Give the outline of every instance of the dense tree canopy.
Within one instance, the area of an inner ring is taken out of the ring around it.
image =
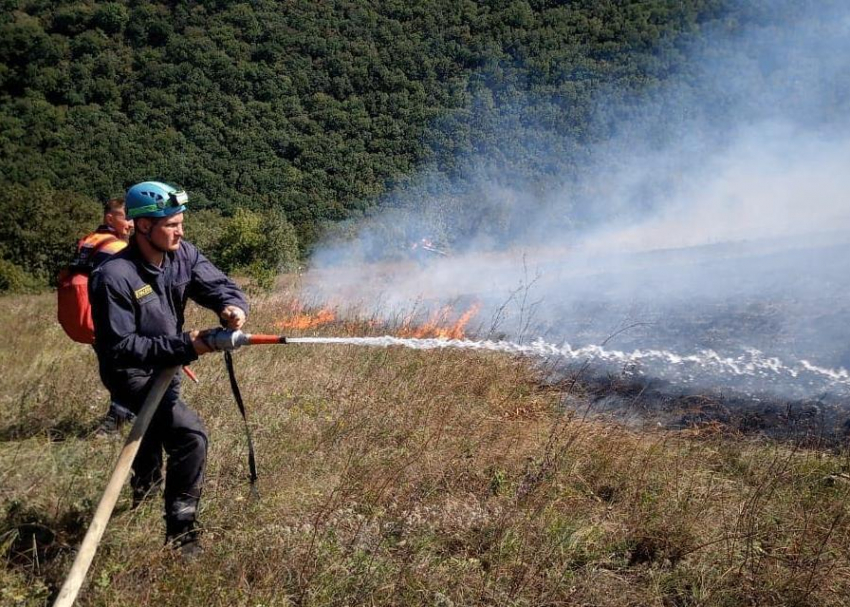
[[[303,252],[311,245],[323,224],[357,217],[380,202],[382,195],[424,166],[450,180],[464,170],[463,158],[483,154],[510,164],[531,180],[569,172],[588,145],[606,135],[600,107],[626,106],[686,69],[687,48],[705,28],[735,28],[741,19],[770,18],[769,1],[731,10],[723,0],[501,0],[489,3],[469,0],[348,0],[318,3],[310,0],[194,1],[4,0],[0,20],[0,175],[4,183],[74,192],[94,200],[118,194],[129,184],[149,177],[173,181],[189,190],[194,208],[210,208],[231,217],[237,209],[276,211],[294,226]],[[557,147],[557,154],[538,155],[528,142]],[[497,136],[509,123],[514,147]]]

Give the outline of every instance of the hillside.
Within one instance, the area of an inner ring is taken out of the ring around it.
[[[563,409],[568,400],[580,410],[591,402],[580,382],[544,387],[528,362],[494,354],[294,345],[242,350],[235,356],[259,455],[261,498],[253,502],[248,491],[244,438],[219,357],[209,355],[195,366],[203,383],[186,387],[187,400],[202,413],[212,439],[203,513],[206,552],[197,563],[187,566],[162,547],[159,499],[131,512],[128,493],[120,500],[79,605],[488,605],[844,605],[850,586],[847,464],[846,456],[729,434],[713,423],[676,432],[661,430],[639,433]],[[0,428],[0,604],[43,605],[56,593],[117,455],[119,443],[95,440],[89,434],[107,405],[90,349],[68,342],[53,321],[53,298],[43,295],[0,298],[4,330],[0,340],[0,366],[7,371],[0,398],[5,415]],[[277,296],[254,300],[252,331],[270,331],[287,316],[294,291],[284,287]],[[332,335],[379,333],[388,328],[338,323],[325,329]],[[203,327],[210,318],[194,310],[188,323]]]
[[[172,180],[190,191],[193,209],[208,208],[231,218],[236,210],[277,210],[296,230],[302,254],[308,251],[326,224],[361,217],[424,170],[436,175],[431,194],[452,192],[458,212],[474,214],[476,196],[463,198],[473,158],[482,157],[542,190],[573,175],[591,145],[609,136],[615,118],[671,80],[689,80],[688,51],[705,32],[735,32],[744,22],[770,22],[777,17],[767,3],[741,8],[719,0],[596,2],[416,2],[190,2],[46,2],[6,1],[0,14],[0,179],[5,187],[14,186],[6,204],[9,210],[26,214],[34,198],[51,200],[68,244],[82,227],[77,206],[86,205],[96,216],[96,202],[121,193],[128,185],[149,178]],[[0,234],[0,257],[45,282],[53,273],[14,244],[26,235],[51,238],[39,224],[18,219]],[[63,255],[50,253],[49,264],[58,265]]]

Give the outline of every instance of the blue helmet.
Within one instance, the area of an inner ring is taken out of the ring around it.
[[[128,219],[133,219],[141,217],[165,217],[186,211],[188,199],[186,192],[168,184],[160,182],[148,181],[133,185],[127,192],[125,196],[126,212]]]

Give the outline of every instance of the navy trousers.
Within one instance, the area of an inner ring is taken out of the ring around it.
[[[163,454],[165,454],[165,485],[164,492],[166,520],[172,522],[186,522],[195,520],[203,484],[208,442],[207,433],[200,418],[180,397],[180,382],[177,377],[169,387],[142,441],[137,455],[133,463],[133,475],[131,480],[134,496],[143,495],[161,484],[163,479]],[[133,412],[138,413],[138,404]]]

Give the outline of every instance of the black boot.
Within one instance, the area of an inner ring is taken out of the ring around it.
[[[130,423],[134,422],[136,417],[134,413],[125,407],[113,401],[111,402],[107,412],[100,422],[94,433],[95,437],[120,438],[121,434],[121,429],[125,423]]]
[[[181,557],[185,560],[194,560],[203,552],[200,542],[200,531],[195,520],[188,521],[166,520],[166,544],[176,550],[179,550]]]
[[[164,481],[160,463],[155,461],[155,465],[148,471],[141,473],[135,469],[130,481],[132,489],[132,508],[135,509],[139,507],[150,498],[159,496],[163,487]]]
[[[94,432],[94,436],[98,438],[120,438],[120,427],[121,423],[111,409],[101,420]]]
[[[142,485],[142,484],[132,486],[132,509],[138,509],[148,498],[159,496],[162,485],[162,481],[160,480],[151,483]]]

